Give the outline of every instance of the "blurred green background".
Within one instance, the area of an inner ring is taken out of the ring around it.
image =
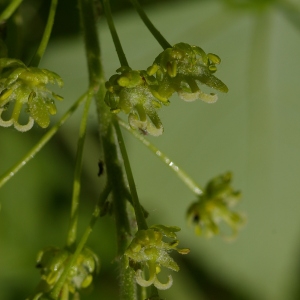
[[[215,300],[232,299],[275,300],[300,299],[300,187],[299,180],[300,82],[298,73],[300,65],[300,18],[298,1],[191,1],[170,1],[146,1],[145,9],[152,21],[172,45],[181,41],[202,47],[205,51],[217,54],[223,59],[216,75],[228,85],[230,91],[227,95],[220,94],[216,104],[207,104],[200,101],[185,103],[175,96],[171,99],[171,105],[159,112],[166,131],[160,138],[148,138],[189,173],[202,186],[212,177],[230,170],[234,175],[234,187],[243,191],[243,200],[237,209],[247,214],[248,222],[235,241],[228,244],[218,237],[208,240],[194,235],[193,229],[187,225],[185,217],[186,209],[195,198],[184,184],[147,149],[125,131],[124,133],[141,202],[150,213],[149,222],[180,226],[182,230],[179,234],[181,246],[191,248],[191,253],[185,257],[177,257],[181,269],[179,273],[173,273],[174,283],[170,290],[161,292],[161,298],[176,300]],[[39,250],[48,245],[64,246],[68,227],[75,154],[81,110],[80,108],[43,150],[0,190],[0,300],[24,300],[33,290],[39,279],[38,270],[34,268],[36,255]],[[53,122],[87,89],[87,70],[83,43],[79,31],[76,5],[71,1],[60,1],[53,37],[40,66],[61,74],[66,86],[59,92],[66,99],[57,105],[60,112]],[[143,69],[150,65],[161,49],[142,23],[137,14],[123,1],[114,0],[115,23],[130,65],[135,69]],[[94,282],[94,290],[81,299],[118,299],[118,270],[113,258],[116,252],[113,221],[108,216],[100,219],[88,243],[99,254],[102,263],[101,272]],[[87,224],[95,202],[101,190],[101,180],[98,176],[99,144],[97,134],[97,117],[92,107],[84,156],[82,201],[80,215],[80,234]],[[28,133],[20,133],[11,128],[0,128],[0,173],[4,172],[24,155],[44,134],[44,130],[36,127]],[[34,21],[24,27],[20,47],[22,55],[29,58],[34,48],[25,47],[38,41],[49,3],[31,0],[25,2],[21,12]],[[101,17],[99,21],[99,32],[102,50],[102,58],[107,78],[114,73],[119,64],[105,20]]]

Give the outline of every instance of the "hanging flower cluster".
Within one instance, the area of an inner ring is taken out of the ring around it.
[[[237,204],[241,197],[241,193],[235,190],[230,186],[232,177],[231,173],[226,173],[215,178],[208,182],[203,194],[200,195],[198,201],[192,203],[187,212],[188,221],[195,227],[196,234],[205,236],[206,237],[211,237],[222,232],[220,223],[223,221],[231,228],[231,233],[225,236],[234,238],[239,230],[245,223],[245,218],[239,213],[232,211],[231,208]]]
[[[42,290],[34,299],[41,299],[37,296],[41,297],[51,291],[55,284],[59,279],[63,272],[69,260],[73,254],[69,250],[52,247],[48,247],[39,253],[36,266],[41,270],[41,282],[40,286]],[[75,263],[72,267],[69,273],[61,293],[67,294],[72,293],[72,294],[91,285],[94,273],[99,271],[99,260],[95,253],[88,248],[84,248],[78,257]]]
[[[213,93],[208,94],[203,92],[199,87],[199,83],[222,92],[227,92],[228,88],[223,82],[213,75],[217,70],[217,66],[221,61],[217,55],[209,53],[207,55],[201,48],[183,43],[179,43],[165,50],[157,57],[152,65],[145,71],[137,71],[127,67],[122,67],[117,70],[118,74],[114,74],[106,83],[107,92],[105,98],[106,104],[110,107],[112,112],[117,113],[121,111],[129,115],[128,117],[130,126],[135,129],[139,129],[142,133],[157,136],[162,134],[163,130],[163,126],[156,111],[160,106],[169,104],[169,98],[176,92],[184,101],[192,101],[198,99],[211,103],[217,101],[217,95]]]
[[[54,103],[54,99],[58,100],[62,100],[62,97],[50,91],[46,86],[48,83],[55,84],[62,88],[63,82],[60,76],[55,73],[45,69],[41,69],[33,67],[28,67],[21,61],[16,59],[0,58],[0,126],[8,127],[12,125],[19,131],[24,132],[30,130],[35,122],[41,127],[44,128],[48,127],[50,120],[50,115],[56,115],[56,107]],[[21,111],[25,104],[25,112],[29,113],[29,118],[27,124],[21,125],[19,122]],[[13,101],[14,105],[10,119],[4,121],[2,115]]]
[[[136,280],[138,284],[144,287],[147,287],[153,284],[158,289],[162,290],[170,288],[173,282],[172,276],[169,275],[167,283],[161,283],[157,277],[161,270],[161,267],[165,267],[174,271],[179,271],[179,266],[168,253],[174,250],[181,254],[185,254],[189,253],[189,249],[177,249],[179,242],[177,239],[176,232],[180,231],[180,228],[175,226],[154,225],[146,230],[139,230],[124,254],[129,258],[129,265],[136,269]],[[149,278],[147,280],[143,278],[144,265],[148,268]],[[170,242],[163,242],[163,236],[171,240]]]

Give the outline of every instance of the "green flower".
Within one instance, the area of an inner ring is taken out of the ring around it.
[[[181,254],[185,254],[189,253],[189,249],[177,249],[179,242],[177,239],[176,232],[180,231],[180,227],[171,226],[169,227],[161,225],[154,225],[146,230],[139,230],[124,254],[129,258],[129,264],[136,269],[136,280],[138,284],[144,287],[147,287],[153,284],[157,288],[162,290],[170,288],[173,282],[172,276],[170,275],[167,283],[161,283],[157,277],[161,270],[161,267],[165,267],[174,271],[178,271],[179,267],[172,257],[168,256],[170,251],[174,250]],[[148,280],[144,279],[142,270],[145,265],[148,270],[149,276]],[[171,240],[170,242],[164,242],[163,239],[164,236]]]
[[[155,96],[162,101],[170,98],[173,93],[177,92],[182,99],[186,101],[192,101],[199,99],[209,103],[215,102],[218,98],[216,94],[212,93],[208,94],[203,92],[200,88],[198,82],[212,88],[224,92],[228,92],[228,88],[223,82],[213,75],[217,70],[216,65],[220,64],[221,60],[217,55],[210,53],[206,54],[200,47],[194,46],[184,43],[179,43],[170,48],[166,49],[156,58],[153,64],[147,71],[149,75],[155,75],[158,82],[155,92]]]
[[[195,227],[196,234],[205,236],[206,237],[210,237],[218,234],[222,231],[220,223],[223,221],[228,224],[231,229],[231,234],[225,236],[234,237],[245,222],[245,218],[239,213],[232,211],[231,208],[237,204],[241,197],[241,193],[238,191],[234,191],[230,184],[232,176],[230,172],[215,178],[207,183],[204,193],[200,195],[198,201],[192,203],[187,212],[188,221]]]
[[[22,132],[30,130],[35,122],[41,127],[44,128],[48,127],[50,120],[50,115],[56,115],[56,107],[54,103],[54,99],[58,100],[62,100],[62,98],[49,90],[46,86],[48,83],[57,84],[61,87],[63,84],[61,77],[55,73],[45,69],[41,69],[33,67],[27,67],[24,63],[17,59],[1,58],[0,61],[0,126],[8,127],[12,125],[18,130]],[[23,105],[26,105],[25,110],[29,115],[28,124],[22,125],[18,122]],[[2,115],[5,110],[7,110],[11,102],[14,102],[14,106],[11,117],[7,120],[3,120]]]
[[[122,111],[128,115],[129,124],[132,128],[140,130],[143,134],[148,134],[156,136],[161,135],[163,131],[163,126],[156,110],[160,108],[162,104],[166,105],[170,102],[157,99],[154,94],[157,82],[154,76],[148,75],[146,71],[137,71],[127,67],[122,67],[117,70],[118,74],[113,75],[106,83],[107,93],[106,91],[105,101],[113,113],[118,113]]]
[[[38,254],[36,267],[41,270],[41,282],[39,286],[42,291],[37,295],[43,295],[43,296],[51,290],[62,274],[69,260],[73,254],[69,250],[52,247],[48,247]],[[75,263],[71,268],[64,286],[62,292],[68,294],[69,292],[73,294],[80,290],[88,287],[92,282],[94,273],[99,270],[99,260],[95,253],[93,253],[89,248],[84,248],[78,257]]]

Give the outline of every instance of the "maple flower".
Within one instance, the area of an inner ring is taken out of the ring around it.
[[[107,93],[106,91],[105,101],[113,113],[118,113],[121,111],[128,115],[128,121],[130,126],[135,129],[139,129],[142,133],[157,136],[162,134],[163,130],[163,126],[156,110],[160,108],[163,104],[168,105],[168,101],[162,101],[156,98],[153,93],[155,85],[157,84],[155,77],[148,75],[146,71],[141,71],[133,70],[128,67],[121,67],[116,71],[120,74],[114,74],[106,83]]]
[[[161,271],[161,267],[165,267],[174,271],[179,271],[179,266],[168,253],[174,250],[181,254],[185,254],[189,253],[189,249],[177,249],[179,242],[177,239],[176,232],[180,231],[180,228],[175,226],[154,225],[146,230],[139,230],[130,244],[125,253],[126,256],[129,260],[129,265],[136,269],[136,280],[138,284],[144,287],[147,287],[153,284],[157,288],[162,290],[170,288],[173,282],[172,276],[170,274],[166,283],[161,283],[157,277],[157,276]],[[149,276],[148,280],[143,278],[143,268],[145,265],[148,270]],[[163,236],[171,240],[170,242],[163,241]]]
[[[222,221],[226,223],[230,227],[232,232],[226,237],[236,237],[238,230],[245,224],[245,217],[241,214],[232,210],[232,207],[238,203],[241,197],[241,193],[233,189],[230,184],[231,184],[232,175],[229,172],[219,176],[209,181],[205,188],[204,192],[199,197],[197,201],[191,204],[187,212],[187,217],[190,223],[194,226],[196,234],[205,236],[206,237],[211,237],[218,234],[223,231]]]
[[[163,100],[169,99],[174,92],[178,92],[179,97],[186,101],[192,101],[199,99],[209,103],[215,102],[218,98],[215,93],[206,93],[201,90],[199,83],[220,91],[227,93],[229,88],[219,79],[213,75],[218,70],[216,65],[220,64],[221,60],[217,55],[210,53],[206,54],[203,49],[197,46],[192,46],[185,43],[177,43],[172,48],[168,48],[158,55],[152,66],[147,69],[148,75],[154,75],[159,82],[155,91],[155,95],[158,99]]]
[[[6,58],[0,58],[0,126],[7,127],[13,125],[19,131],[24,132],[30,130],[35,122],[41,127],[44,128],[48,127],[50,122],[50,115],[55,115],[57,111],[54,100],[62,100],[62,97],[50,91],[46,86],[48,83],[57,84],[60,88],[64,83],[59,75],[48,70],[34,67],[27,67],[21,60]],[[25,108],[24,111],[29,114],[29,118],[27,124],[20,124],[19,119],[22,109],[25,104]],[[2,115],[8,109],[12,102],[14,105],[11,116],[8,120],[4,120]]]

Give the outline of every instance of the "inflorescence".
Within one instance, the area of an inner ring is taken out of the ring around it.
[[[194,46],[184,43],[177,43],[172,48],[168,48],[158,55],[153,64],[146,70],[139,71],[133,70],[129,67],[122,67],[117,70],[118,74],[114,74],[106,83],[107,92],[104,100],[114,114],[122,111],[128,115],[129,125],[135,129],[139,129],[142,133],[157,136],[163,134],[163,126],[156,110],[170,103],[170,98],[176,91],[180,98],[186,101],[192,101],[200,99],[208,103],[212,103],[216,101],[218,97],[215,93],[208,94],[202,91],[198,84],[202,84],[219,91],[224,92],[228,92],[228,88],[223,82],[213,75],[217,70],[216,65],[220,64],[221,60],[217,55],[210,53],[206,54],[200,47]]]

